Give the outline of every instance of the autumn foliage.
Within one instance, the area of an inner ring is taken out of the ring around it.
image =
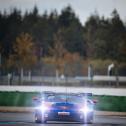
[[[21,33],[23,34],[19,35],[19,37],[17,37],[15,42],[13,46],[14,54],[11,54],[9,57],[8,61],[8,65],[9,67],[16,66],[18,68],[29,68],[33,66],[36,62],[37,61],[37,57],[34,54],[34,45],[32,37],[29,34],[25,33]]]

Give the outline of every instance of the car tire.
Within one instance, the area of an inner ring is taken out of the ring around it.
[[[38,119],[37,115],[36,117],[35,115],[35,123],[40,123],[44,124],[48,122],[46,120]]]
[[[44,124],[48,122],[46,120],[42,120],[42,121],[40,122]]]
[[[92,121],[81,121],[81,124],[92,124]]]
[[[35,120],[35,123],[42,123],[42,121],[40,120]]]
[[[43,121],[39,119],[38,119],[37,115],[36,117],[35,115],[35,123],[41,123]]]
[[[88,121],[87,124],[92,124],[93,122],[92,121]]]
[[[93,120],[91,119],[87,119],[89,120],[82,119],[84,120],[79,121],[83,124],[92,124],[93,122]]]
[[[35,123],[40,123],[44,124],[48,122],[45,120],[35,120]]]
[[[81,124],[85,124],[85,121],[83,120],[80,121]]]
[[[35,123],[40,123],[44,124],[48,122],[45,120],[35,120]]]
[[[93,119],[89,119],[89,121],[88,119],[86,123],[88,124],[92,124],[93,123]]]

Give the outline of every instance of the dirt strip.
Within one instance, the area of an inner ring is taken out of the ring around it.
[[[108,116],[126,116],[126,112],[117,112],[105,111],[95,111],[95,115],[99,115]]]

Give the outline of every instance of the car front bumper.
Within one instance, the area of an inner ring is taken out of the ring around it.
[[[58,110],[57,112],[53,111],[51,111],[43,113],[40,111],[39,110],[37,114],[38,118],[41,118],[47,121],[74,121],[81,122],[79,121],[83,122],[81,121],[85,122],[89,122],[93,120],[93,111],[91,112],[86,113],[80,112],[75,112],[77,111],[71,112],[69,112],[69,115],[63,115],[58,113]]]

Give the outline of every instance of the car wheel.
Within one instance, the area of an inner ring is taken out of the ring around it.
[[[88,124],[92,124],[93,123],[93,119],[89,119],[85,122]]]
[[[42,123],[42,121],[36,114],[35,117],[35,123]]]
[[[44,124],[48,122],[46,120],[42,120],[43,125]]]
[[[41,123],[41,120],[35,120],[35,123]]]
[[[92,124],[93,122],[93,120],[91,119],[86,119],[88,120],[82,119],[80,122],[83,124]]]
[[[37,119],[35,119],[35,123],[42,123],[42,121]]]
[[[83,120],[81,120],[80,123],[83,124],[86,122]]]
[[[42,119],[41,115],[36,114],[35,117],[35,122],[38,123],[45,123],[48,122],[44,119]]]
[[[45,120],[35,120],[36,123],[40,123],[44,124],[48,122]]]
[[[81,121],[81,124],[92,124],[92,121]]]

